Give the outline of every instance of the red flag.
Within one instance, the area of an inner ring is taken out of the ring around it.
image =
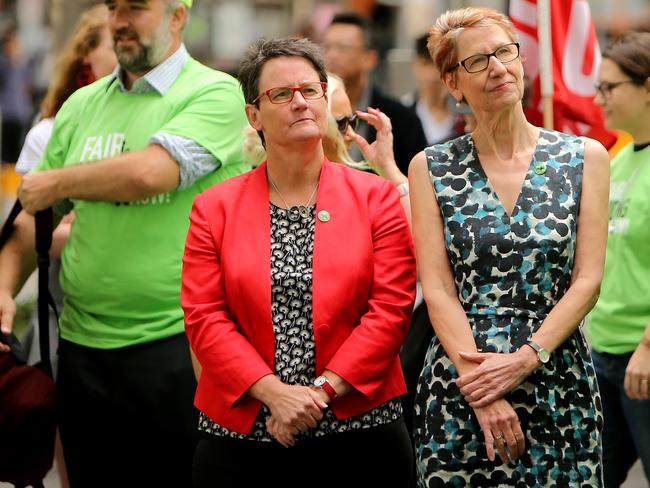
[[[587,0],[550,0],[552,52],[554,128],[563,132],[593,137],[608,147],[614,144],[616,138],[615,134],[605,129],[602,110],[592,102],[596,94],[595,85],[598,79],[601,55]],[[526,113],[528,120],[535,125],[543,125],[543,120],[539,69],[537,0],[510,0],[510,17],[519,34],[522,53],[526,73],[530,80],[531,91],[529,104]]]

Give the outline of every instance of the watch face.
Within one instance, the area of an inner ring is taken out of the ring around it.
[[[327,381],[325,377],[321,376],[315,379],[313,384],[318,387],[321,387]]]
[[[538,356],[541,362],[543,363],[547,363],[550,359],[550,353],[546,350],[542,348],[538,351]]]

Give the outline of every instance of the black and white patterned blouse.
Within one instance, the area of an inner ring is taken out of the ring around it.
[[[311,385],[316,376],[315,367],[315,347],[312,318],[312,263],[315,223],[315,204],[309,207],[309,215],[295,221],[289,220],[287,210],[270,204],[271,230],[271,271],[272,293],[272,318],[276,342],[275,361],[275,371],[282,381],[288,384]],[[393,399],[368,412],[348,419],[338,420],[328,408],[317,426],[299,436],[304,437],[316,437],[338,432],[372,427],[394,421],[401,417],[401,404],[398,399]],[[273,437],[266,431],[265,420],[271,413],[264,404],[256,419],[250,435],[233,432],[219,425],[201,411],[199,422],[199,430],[206,433],[243,439],[271,441]]]

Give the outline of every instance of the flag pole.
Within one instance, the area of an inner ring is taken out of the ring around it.
[[[553,78],[552,55],[552,48],[550,30],[550,0],[537,0],[538,27],[538,39],[540,66],[540,76],[543,118],[544,127],[548,129],[553,129]]]

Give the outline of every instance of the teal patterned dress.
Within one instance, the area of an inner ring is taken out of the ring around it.
[[[467,135],[425,150],[429,172],[443,219],[446,245],[460,301],[468,317],[478,350],[484,352],[514,352],[524,345],[569,287],[574,260],[583,168],[584,143],[582,139],[557,132],[541,130],[533,158],[511,216],[506,213],[481,166],[471,136]],[[601,487],[601,443],[602,417],[600,400],[591,358],[580,327],[574,332],[551,356],[551,360],[529,376],[527,380],[505,397],[515,409],[526,437],[526,451],[523,457],[511,464],[488,460],[483,435],[472,409],[464,399],[455,383],[457,372],[437,338],[432,339],[419,380],[415,404],[415,438],[419,487],[466,487],[501,486],[534,487]]]

